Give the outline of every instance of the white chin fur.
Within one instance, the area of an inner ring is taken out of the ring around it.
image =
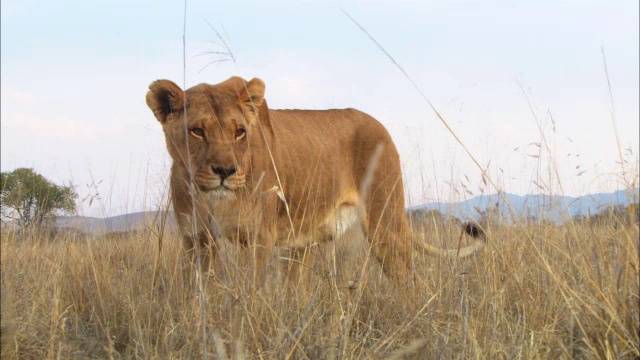
[[[232,200],[236,198],[236,195],[234,191],[224,188],[218,188],[207,192],[207,197],[210,199],[208,200],[217,201]]]

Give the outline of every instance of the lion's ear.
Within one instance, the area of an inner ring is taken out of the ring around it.
[[[252,78],[246,85],[248,93],[244,100],[245,104],[248,106],[250,111],[256,111],[262,104],[264,100],[265,88],[265,83],[261,79],[257,78]]]
[[[148,106],[152,111],[157,119],[162,123],[164,123],[168,115],[176,111],[182,110],[184,103],[184,94],[182,89],[172,81],[166,80],[156,80],[149,86],[149,90],[146,95],[146,102]]]

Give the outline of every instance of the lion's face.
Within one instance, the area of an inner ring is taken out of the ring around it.
[[[236,191],[244,188],[250,157],[249,140],[251,136],[260,136],[257,132],[258,110],[264,99],[264,84],[259,78],[248,81],[235,77],[216,85],[199,84],[184,92],[173,82],[166,80],[160,80],[153,83],[147,95],[147,103],[163,126],[168,150],[173,160],[185,168],[193,170],[193,178],[198,190],[208,193],[212,199],[227,199],[235,197]]]

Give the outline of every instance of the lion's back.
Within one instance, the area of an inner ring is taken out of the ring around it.
[[[273,128],[276,133],[276,140],[279,145],[296,148],[308,148],[312,146],[319,151],[328,150],[344,152],[353,150],[367,142],[382,142],[386,144],[391,142],[391,138],[384,126],[373,117],[359,110],[350,108],[346,109],[314,110],[299,110],[295,109],[279,110],[270,110],[270,116]]]
[[[330,110],[270,110],[271,123],[275,133],[275,139],[282,163],[280,165],[286,168],[289,176],[300,179],[317,178],[320,173],[331,172],[349,187],[358,185],[378,144],[385,146],[382,159],[386,166],[392,166],[396,172],[400,171],[399,157],[390,135],[381,123],[366,113],[353,109],[332,109]],[[328,187],[333,178],[324,176],[321,181],[326,181]]]

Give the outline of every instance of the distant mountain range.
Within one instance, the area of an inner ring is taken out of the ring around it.
[[[610,193],[603,193],[591,194],[578,197],[538,195],[527,195],[521,196],[507,193],[503,195],[508,201],[517,217],[551,220],[555,222],[562,222],[575,215],[590,215],[598,213],[610,206],[617,205],[628,206],[630,202],[638,202],[640,198],[640,189],[636,189],[635,192],[621,191]],[[99,235],[116,232],[124,232],[141,229],[152,226],[156,226],[160,223],[161,215],[158,211],[148,211],[128,214],[105,218],[101,218],[77,216],[62,216],[57,218],[56,226],[60,228],[73,228],[88,234]],[[498,210],[504,219],[511,219],[511,212],[502,198],[497,194],[476,196],[470,199],[455,203],[433,202],[417,206],[411,207],[410,210],[420,209],[437,210],[444,214],[451,215],[463,220],[481,217],[478,211],[485,211],[490,207]],[[173,230],[177,228],[175,216],[169,211],[166,221],[167,230]]]
[[[554,196],[535,194],[523,196],[505,193],[504,197],[512,207],[513,211],[518,218],[534,218],[540,220],[551,220],[555,222],[562,222],[578,215],[590,215],[602,212],[607,207],[616,205],[627,206],[631,203],[638,202],[640,198],[640,189],[626,191],[622,190],[609,193],[590,194],[578,197],[564,196]],[[412,207],[410,209],[418,209],[437,210],[444,214],[451,215],[463,220],[472,218],[476,219],[480,217],[479,211],[485,211],[490,207],[496,209],[504,219],[510,220],[512,216],[508,205],[499,194],[476,196],[470,199],[454,203],[434,202]]]
[[[80,216],[59,216],[56,220],[56,226],[59,228],[73,228],[87,234],[100,235],[117,232],[125,232],[143,229],[148,227],[157,226],[161,224],[162,213],[158,211],[150,211],[146,212],[140,212],[105,218],[88,217]],[[166,230],[172,230],[177,228],[175,217],[172,211],[167,214],[166,225]]]

